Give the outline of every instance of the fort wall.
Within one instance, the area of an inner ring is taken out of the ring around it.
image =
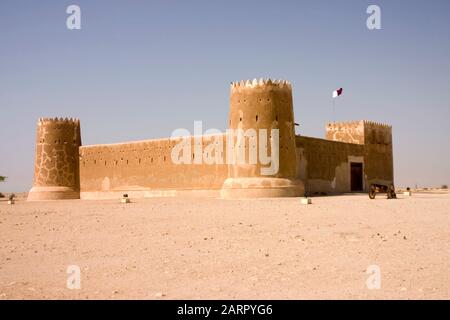
[[[211,164],[198,164],[194,162],[208,154],[216,157],[215,150],[208,152],[208,146],[217,145],[224,140],[223,153],[219,156],[226,156],[226,140],[223,135],[212,135],[210,136],[203,136],[201,140],[194,140],[194,136],[182,138],[191,145],[189,155],[184,155],[182,151],[179,155],[190,157],[190,163],[177,164],[172,161],[172,151],[175,145],[180,143],[181,138],[170,138],[149,140],[125,143],[85,146],[80,149],[81,198],[85,199],[98,198],[111,198],[127,192],[130,196],[141,197],[186,195],[218,196],[223,183],[228,173],[227,165],[221,163]],[[202,143],[202,154],[196,153],[195,143]]]
[[[338,122],[328,123],[326,126],[326,132],[325,136],[327,140],[344,142],[348,143],[359,144],[364,144],[365,140],[364,121],[351,121],[349,122]]]
[[[300,180],[305,181],[305,188],[309,194],[320,193],[336,193],[351,192],[351,163],[361,163],[363,172],[362,183],[362,189],[366,192],[372,183],[387,184],[393,184],[393,164],[392,127],[384,124],[362,120],[358,121],[332,123],[326,124],[326,139],[322,139],[300,136],[296,136],[297,160],[297,173]]]
[[[350,166],[351,162],[356,162],[363,163],[363,169],[365,165],[364,150],[364,145],[358,144],[334,141],[316,138],[301,136],[296,136],[297,160],[297,172],[298,178],[305,182],[305,189],[308,194],[323,193],[331,194],[342,193],[351,191],[350,180]],[[364,179],[363,188],[368,185],[367,179]]]

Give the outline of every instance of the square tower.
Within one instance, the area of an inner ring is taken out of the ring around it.
[[[392,185],[394,181],[393,167],[392,126],[385,124],[370,121],[362,120],[361,121],[341,122],[328,123],[326,127],[326,138],[327,140],[364,145],[364,177],[367,182],[366,187],[373,183]]]
[[[359,144],[369,144],[392,145],[392,128],[390,125],[373,122],[372,121],[360,120],[362,121],[338,122],[328,123],[326,127],[326,139],[328,140]]]

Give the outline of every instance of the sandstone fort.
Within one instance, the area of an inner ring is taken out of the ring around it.
[[[263,174],[267,166],[260,162],[236,162],[216,161],[209,163],[194,160],[204,158],[199,152],[221,143],[226,144],[221,148],[213,148],[212,156],[218,159],[230,158],[230,154],[239,152],[249,158],[255,146],[246,135],[242,141],[225,133],[198,137],[170,138],[101,145],[82,145],[80,125],[80,120],[57,118],[40,118],[37,124],[34,181],[27,200],[82,199],[95,199],[116,198],[124,193],[134,197],[175,196],[196,196],[234,198],[273,197],[291,197],[316,194],[333,194],[349,192],[366,191],[372,183],[393,184],[393,155],[391,126],[370,121],[334,122],[326,125],[325,139],[296,135],[291,84],[286,81],[260,80],[233,82],[230,89],[230,104],[228,128],[239,130],[264,130],[268,135],[267,149],[271,155],[277,154],[277,170],[271,174]],[[173,162],[173,149],[186,139],[191,141],[192,151],[182,157],[192,157],[193,161],[178,163]],[[275,128],[278,135],[278,144],[270,144],[273,139],[271,133]],[[226,148],[231,142],[234,148]]]

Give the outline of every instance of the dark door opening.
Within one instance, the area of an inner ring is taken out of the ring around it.
[[[352,192],[363,191],[363,164],[361,163],[351,163],[351,190]]]

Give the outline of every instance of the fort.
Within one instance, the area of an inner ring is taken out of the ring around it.
[[[125,192],[131,197],[179,196],[197,196],[231,198],[290,197],[317,194],[331,194],[366,191],[372,183],[393,184],[392,126],[369,121],[337,122],[326,124],[325,139],[296,135],[293,110],[292,87],[288,81],[256,79],[252,81],[233,82],[230,88],[230,107],[228,121],[228,129],[247,131],[252,130],[264,132],[267,150],[271,157],[277,156],[277,170],[268,173],[266,164],[255,161],[212,161],[207,163],[195,159],[203,159],[207,149],[213,159],[236,159],[237,153],[244,154],[248,159],[256,147],[251,142],[251,136],[229,136],[229,132],[202,136],[176,137],[121,143],[83,146],[81,141],[80,121],[76,119],[50,118],[40,118],[37,124],[34,178],[33,186],[28,195],[28,200],[87,199],[117,198]],[[173,161],[173,151],[183,140],[194,146],[189,153],[181,153],[184,159],[192,157],[192,161],[180,163]],[[273,136],[271,132],[276,132],[278,137]]]

